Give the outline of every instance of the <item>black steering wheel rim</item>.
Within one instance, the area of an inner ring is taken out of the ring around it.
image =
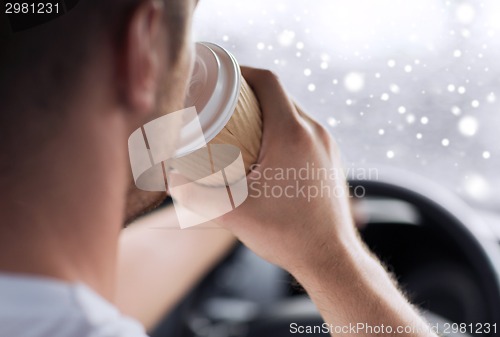
[[[494,322],[500,322],[500,266],[498,257],[500,257],[500,247],[496,241],[487,241],[482,238],[489,232],[494,235],[490,228],[486,226],[472,208],[459,198],[442,187],[420,176],[407,172],[391,169],[383,169],[384,175],[379,176],[376,180],[359,180],[353,179],[349,180],[349,184],[352,189],[363,189],[365,196],[393,198],[407,202],[416,207],[420,213],[432,219],[448,237],[462,247],[467,247],[463,253],[474,270],[487,296],[487,301],[486,305]]]

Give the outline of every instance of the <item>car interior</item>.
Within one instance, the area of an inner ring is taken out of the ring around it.
[[[495,336],[494,330],[485,330],[480,326],[500,323],[500,201],[498,168],[500,153],[495,143],[499,106],[496,99],[500,85],[500,66],[494,61],[500,50],[495,39],[500,30],[497,19],[500,7],[497,1],[425,1],[400,2],[396,0],[372,1],[263,1],[241,2],[206,0],[200,2],[195,18],[195,39],[220,44],[233,53],[240,63],[271,69],[278,74],[293,98],[316,119],[331,131],[342,150],[346,168],[376,168],[376,176],[349,175],[350,190],[362,191],[352,202],[361,236],[366,244],[382,261],[411,301],[431,323],[448,324],[447,336]],[[291,321],[306,325],[322,324],[321,316],[301,287],[287,272],[266,262],[240,244],[156,327],[151,336],[288,336]],[[460,324],[478,327],[461,333]]]
[[[381,261],[405,295],[432,326],[438,324],[443,336],[497,336],[500,329],[500,150],[498,139],[500,115],[500,1],[496,0],[315,0],[255,0],[249,1],[201,0],[195,10],[193,41],[227,50],[239,65],[273,70],[294,102],[329,131],[339,146],[350,192],[351,206],[357,229],[367,248]],[[323,318],[299,282],[288,272],[262,259],[239,242],[149,333],[153,337],[282,337],[294,335],[290,325],[322,326]],[[174,206],[169,197],[159,208]],[[307,334],[313,336],[331,335],[323,331]],[[140,130],[141,141],[147,138],[143,126]],[[161,175],[162,189],[168,179]],[[149,144],[146,151],[153,161]]]
[[[498,280],[500,269],[500,247],[489,227],[462,201],[434,183],[417,176],[401,172],[392,172],[393,178],[396,174],[400,179],[350,181],[352,186],[365,188],[368,195],[356,201],[356,209],[364,215],[366,222],[359,231],[368,246],[384,263],[413,303],[418,306],[430,324],[438,322],[452,326],[453,322],[458,322],[475,325],[479,322],[498,322],[500,315],[500,288]],[[288,336],[290,322],[297,322],[304,325],[319,325],[322,321],[318,311],[302,289],[287,272],[266,262],[244,247],[240,245],[197,286],[157,328],[152,336]],[[455,332],[450,328],[449,336],[470,336],[464,333]],[[492,332],[483,335],[496,335]]]

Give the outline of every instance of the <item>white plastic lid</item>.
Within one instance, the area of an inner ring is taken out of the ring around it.
[[[221,131],[230,119],[237,105],[241,84],[241,72],[238,63],[232,54],[216,44],[204,42],[196,44],[196,55],[193,72],[184,106],[189,107],[195,106],[198,113],[198,118],[203,132],[200,136],[198,121],[192,121],[182,127],[178,149],[174,157],[183,156],[203,147]]]

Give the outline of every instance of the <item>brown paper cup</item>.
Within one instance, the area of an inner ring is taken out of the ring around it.
[[[242,77],[241,87],[237,105],[235,110],[231,118],[224,128],[209,144],[229,144],[238,147],[241,151],[245,167],[247,173],[250,172],[251,166],[257,162],[260,150],[262,138],[262,115],[258,100],[246,81]]]
[[[194,152],[184,157],[175,160],[171,165],[174,168],[185,177],[193,181],[206,177],[216,172],[218,168],[228,166],[235,160],[234,153],[227,153],[216,150],[218,148],[210,145],[223,144],[228,144],[237,147],[241,152],[246,174],[250,172],[252,165],[256,163],[260,152],[262,137],[262,115],[258,101],[253,92],[245,80],[241,77],[241,86],[237,104],[232,116],[226,125],[217,136],[208,143],[208,147]],[[230,184],[240,180],[244,177],[241,172],[227,168],[224,172],[227,183]],[[214,178],[213,180],[209,179],[204,180],[204,185],[217,186],[221,186],[220,180]]]

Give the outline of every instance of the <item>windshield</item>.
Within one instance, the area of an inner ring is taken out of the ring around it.
[[[332,131],[344,154],[346,167],[376,167],[392,166],[412,171],[438,182],[470,202],[483,207],[500,209],[500,148],[499,144],[500,106],[500,1],[373,0],[278,1],[256,0],[250,1],[202,0],[195,16],[195,35],[197,40],[218,43],[232,52],[240,63],[271,69],[277,73],[292,96],[312,115]]]

